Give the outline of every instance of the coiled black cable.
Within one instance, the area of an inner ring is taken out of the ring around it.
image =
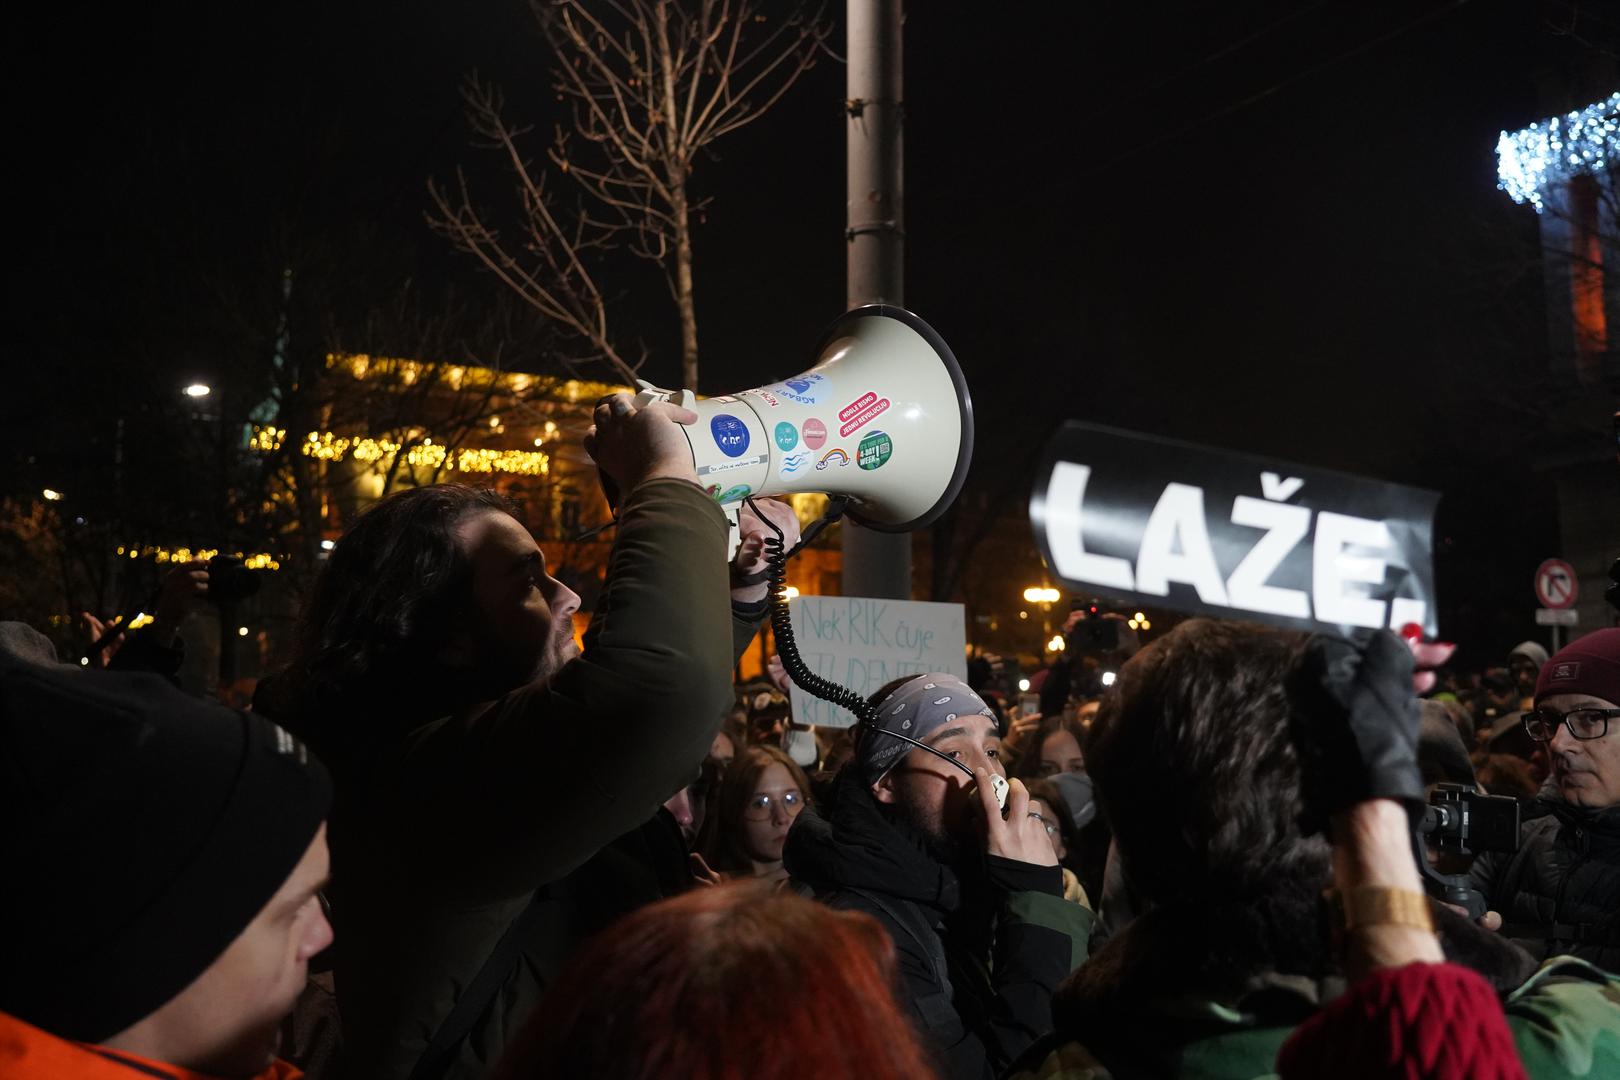
[[[857,718],[857,731],[889,736],[923,750],[948,762],[972,777],[975,773],[966,764],[918,740],[879,726],[879,706],[846,687],[821,677],[807,667],[797,649],[786,592],[786,566],[788,559],[826,527],[843,515],[848,500],[840,496],[830,500],[828,511],[805,531],[799,544],[790,551],[786,549],[785,535],[758,507],[751,496],[743,501],[774,535],[764,538],[771,625],[776,647],[784,669],[794,683],[811,695],[845,709]]]
[[[799,545],[792,552],[786,549],[785,535],[759,508],[751,497],[744,502],[774,535],[764,538],[771,625],[776,647],[785,671],[796,685],[810,694],[847,710],[863,725],[874,728],[877,715],[876,706],[848,688],[820,677],[808,668],[797,649],[786,593],[786,566],[790,556],[843,513],[845,500],[830,501],[828,512],[809,529]]]

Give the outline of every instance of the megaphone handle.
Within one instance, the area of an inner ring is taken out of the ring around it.
[[[633,400],[634,406],[639,409],[658,401],[667,401],[690,411],[697,400],[690,389],[671,391],[660,388],[644,380],[637,380],[640,391]]]
[[[740,545],[741,538],[739,518],[741,503],[735,503],[728,506],[722,506],[722,510],[726,513],[729,524],[729,539],[726,559],[728,564],[734,560]]]

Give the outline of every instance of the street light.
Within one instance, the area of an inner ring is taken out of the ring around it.
[[[206,384],[200,383],[193,383],[185,387],[183,392],[186,396],[194,398],[201,398],[211,395],[211,387]]]
[[[61,501],[64,497],[62,493],[45,487],[42,492],[43,497],[48,501]]]
[[[1027,603],[1036,603],[1049,604],[1057,602],[1061,596],[1057,589],[1046,587],[1032,586],[1024,590],[1023,597]]]

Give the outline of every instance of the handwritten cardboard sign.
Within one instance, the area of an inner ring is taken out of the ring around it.
[[[802,596],[790,601],[790,612],[798,649],[807,666],[816,674],[868,697],[893,679],[938,670],[966,678],[964,607],[958,604],[843,597]],[[851,727],[856,720],[848,711],[809,695],[795,685],[790,696],[795,720],[827,727]]]

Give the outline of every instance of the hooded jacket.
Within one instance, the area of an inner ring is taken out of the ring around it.
[[[895,947],[903,1001],[926,1045],[932,1048],[944,1075],[955,1078],[995,1077],[1051,1026],[1050,997],[1060,981],[1084,959],[1092,922],[1090,911],[1062,898],[1061,870],[988,855],[970,870],[968,880],[932,856],[916,833],[886,815],[852,768],[844,768],[833,782],[822,805],[801,812],[788,836],[783,859],[795,883],[835,908],[865,912],[885,927]]]
[[[1469,878],[1503,919],[1502,934],[1519,944],[1539,960],[1562,954],[1577,956],[1610,971],[1620,971],[1620,806],[1595,809],[1576,807],[1564,802],[1549,786],[1526,809],[1517,853],[1481,853],[1470,870]]]

